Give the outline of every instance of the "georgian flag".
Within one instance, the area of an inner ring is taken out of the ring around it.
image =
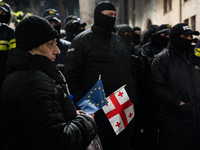
[[[125,90],[125,85],[123,86],[113,93],[108,97],[107,98],[107,105],[106,105],[102,108],[112,126],[117,136],[121,131],[122,131],[125,129],[129,122],[133,119],[134,115],[134,111],[132,103],[126,91]]]

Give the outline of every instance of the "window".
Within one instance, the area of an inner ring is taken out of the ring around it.
[[[189,24],[189,19],[185,19],[184,22],[185,23]]]
[[[164,14],[172,10],[172,0],[165,0],[163,1],[164,7]]]
[[[169,0],[169,10],[172,10],[172,0]]]
[[[164,0],[164,13],[167,13],[167,0]]]
[[[192,30],[196,30],[196,16],[192,16],[194,17],[191,17],[191,26]]]

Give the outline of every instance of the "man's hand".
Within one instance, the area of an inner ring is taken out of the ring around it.
[[[86,114],[93,119],[94,119],[94,116],[96,115],[92,114]]]
[[[87,114],[82,110],[78,110],[76,111],[78,116],[79,114],[83,113],[92,118],[93,120],[95,115],[93,114]]]
[[[78,110],[76,111],[78,116],[79,114],[84,113],[84,114],[86,113],[82,110]]]
[[[179,105],[184,105],[185,104],[182,100]]]

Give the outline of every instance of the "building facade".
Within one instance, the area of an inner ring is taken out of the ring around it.
[[[110,0],[110,2],[111,2],[115,5],[117,13],[116,21],[116,25],[124,23],[127,24],[132,27],[137,26],[141,28],[143,30],[149,27],[150,25],[155,24],[159,25],[164,24],[169,24],[173,26],[174,25],[178,23],[182,22],[188,23],[193,30],[195,30],[200,31],[200,0]],[[93,15],[96,4],[103,0],[79,0],[79,8],[80,18],[88,24],[87,28],[90,28],[90,26],[93,22]]]
[[[200,26],[197,25],[200,23],[200,0],[157,0],[157,11],[156,16],[157,24],[169,23],[169,24],[173,26],[174,25],[181,22],[184,23],[182,22],[188,23],[190,27],[194,30],[196,30],[200,31]]]

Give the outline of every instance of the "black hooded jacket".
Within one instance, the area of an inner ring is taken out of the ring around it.
[[[36,150],[45,149],[59,149],[82,150],[87,148],[96,133],[96,126],[93,119],[83,114],[79,115],[76,115],[76,110],[73,104],[67,95],[65,83],[64,79],[52,61],[46,57],[39,55],[31,55],[29,52],[18,49],[13,49],[9,51],[7,64],[8,70],[8,74],[2,86],[2,112],[6,129],[9,139],[8,143],[10,149],[38,149]]]

